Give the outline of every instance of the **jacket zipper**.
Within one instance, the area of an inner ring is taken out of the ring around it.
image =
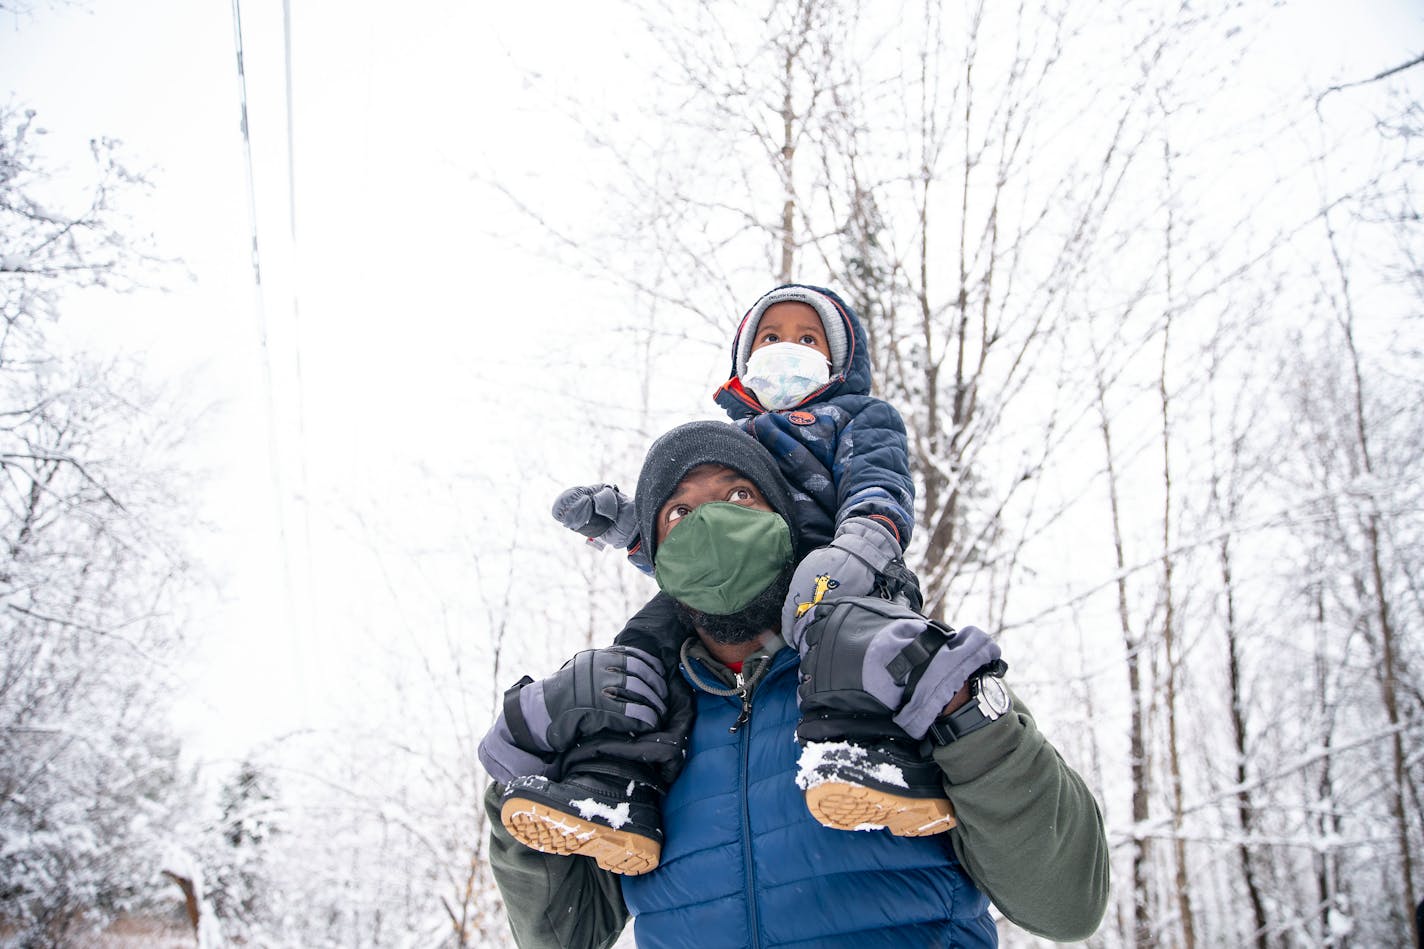
[[[750,693],[742,672],[736,672],[736,694],[741,700],[741,710],[738,717],[729,729],[729,733],[736,733],[748,722],[751,712]]]
[[[750,728],[741,733],[739,740],[741,756],[741,801],[743,832],[743,855],[747,881],[746,896],[749,920],[751,945],[754,949],[759,945],[759,925],[756,898],[757,893],[754,863],[752,853],[749,796]],[[738,672],[737,679],[743,703],[742,714],[732,728],[734,732],[750,715],[750,696],[746,689],[742,675]]]
[[[756,877],[752,851],[749,797],[750,741],[750,729],[741,729],[750,720],[752,700],[751,694],[755,687],[764,684],[773,677],[784,673],[789,666],[770,668],[754,684],[750,684],[742,673],[735,673],[736,688],[730,692],[711,688],[692,672],[692,667],[689,662],[686,668],[695,686],[708,693],[729,698],[736,696],[741,699],[741,712],[730,730],[733,734],[739,731],[741,819],[744,869],[747,883],[745,893],[750,934],[750,945],[755,949],[761,945],[759,934],[759,918],[756,899]],[[776,658],[768,657],[763,661],[774,666]]]
[[[845,374],[841,373],[807,396],[800,402],[790,408],[790,410],[798,409],[817,398],[833,384],[844,381]]]

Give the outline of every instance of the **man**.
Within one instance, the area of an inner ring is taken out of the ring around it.
[[[991,693],[1003,668],[982,633],[887,643],[894,623],[879,628],[816,620],[803,634],[802,657],[777,634],[797,541],[790,497],[773,459],[753,438],[727,424],[700,421],[675,428],[652,445],[641,473],[635,503],[660,586],[680,600],[676,619],[688,632],[681,663],[695,696],[696,714],[685,763],[662,803],[666,839],[644,866],[630,869],[619,861],[639,848],[638,814],[601,809],[594,780],[576,818],[541,812],[538,791],[553,755],[604,735],[647,733],[669,713],[669,690],[643,657],[617,647],[583,653],[553,677],[511,691],[505,712],[481,745],[481,759],[496,778],[485,801],[492,822],[491,862],[520,946],[608,946],[633,914],[640,945],[740,946],[993,946],[997,941],[987,899],[1018,925],[1051,938],[1076,941],[1095,931],[1107,903],[1108,859],[1100,814],[1089,792],[1040,734],[1023,704],[970,703],[971,692]],[[849,695],[862,734],[870,727],[924,741],[954,810],[955,826],[931,837],[836,830],[813,818],[807,806],[819,762],[803,762],[798,786],[797,723],[820,707],[843,706]],[[723,616],[686,606],[699,585],[763,585],[749,605]],[[904,718],[930,695],[953,695],[928,730]],[[914,672],[886,670],[918,649]],[[514,820],[510,804],[538,830]],[[830,617],[851,615],[827,602]]]

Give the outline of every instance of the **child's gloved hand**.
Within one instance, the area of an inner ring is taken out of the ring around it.
[[[546,774],[558,755],[569,750],[581,739],[603,732],[631,735],[653,731],[659,726],[668,710],[668,688],[662,664],[653,655],[635,647],[617,645],[578,653],[553,675],[537,682],[527,676],[506,692],[503,711],[480,744],[479,756],[487,771],[501,784],[521,775]]]
[[[619,548],[626,548],[638,532],[634,501],[613,485],[602,484],[572,487],[561,493],[553,504],[552,515],[564,526],[585,536]]]
[[[787,642],[804,655],[804,629],[815,619],[815,607],[824,601],[851,596],[868,596],[875,588],[878,580],[892,563],[902,558],[901,549],[891,530],[882,523],[869,517],[852,517],[841,523],[831,544],[812,551],[803,558],[794,572],[782,613],[782,633]]]

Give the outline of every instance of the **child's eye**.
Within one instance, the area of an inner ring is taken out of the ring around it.
[[[774,333],[767,333],[762,336],[761,341],[764,343],[774,343],[778,341],[779,337]]]
[[[799,342],[803,345],[814,347],[818,341],[814,335],[807,334],[800,337]]]

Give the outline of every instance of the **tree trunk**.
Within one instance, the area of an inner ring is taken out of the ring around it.
[[[1260,888],[1256,878],[1249,842],[1255,827],[1254,808],[1250,792],[1246,790],[1249,756],[1241,674],[1240,649],[1238,637],[1230,535],[1224,534],[1219,546],[1220,567],[1225,604],[1225,631],[1227,644],[1229,701],[1236,763],[1234,776],[1238,791],[1236,795],[1237,814],[1243,837],[1237,851],[1247,895],[1250,902],[1254,927],[1253,940],[1258,949],[1269,949],[1268,925]]]
[[[1388,590],[1382,560],[1380,520],[1377,499],[1372,497],[1365,502],[1370,506],[1364,518],[1366,553],[1376,620],[1378,624],[1380,661],[1378,673],[1387,722],[1392,730],[1391,741],[1392,790],[1390,802],[1400,856],[1401,880],[1405,905],[1403,918],[1406,926],[1415,913],[1416,899],[1408,813],[1405,806],[1407,771],[1398,698],[1396,629],[1389,607]],[[1341,307],[1338,314],[1351,370],[1354,433],[1361,467],[1367,483],[1373,487],[1376,474],[1371,452],[1366,415],[1363,376],[1354,333],[1354,314],[1348,272],[1340,256],[1336,239],[1327,214],[1325,218],[1331,251],[1341,280]]]
[[[1175,887],[1184,945],[1188,949],[1195,949],[1196,938],[1183,826],[1183,796],[1177,718],[1177,682],[1179,663],[1173,582],[1174,568],[1172,525],[1171,405],[1168,378],[1174,299],[1173,272],[1173,225],[1172,166],[1169,139],[1164,138],[1163,146],[1166,194],[1166,218],[1164,255],[1166,302],[1158,383],[1161,413],[1163,500],[1162,531],[1163,603],[1163,641],[1165,660],[1164,696],[1167,731],[1169,776],[1172,806],[1173,843],[1175,863]]]
[[[1322,803],[1336,800],[1333,776],[1333,755],[1329,753],[1333,744],[1333,709],[1329,692],[1329,673],[1332,663],[1327,632],[1324,586],[1317,582],[1312,589],[1315,630],[1314,660],[1315,670],[1315,692],[1318,701],[1317,712],[1322,724],[1321,747],[1326,753],[1321,756],[1320,770],[1314,789],[1315,799]],[[1317,932],[1323,945],[1330,931],[1329,912],[1336,904],[1339,876],[1335,854],[1329,850],[1321,850],[1316,857],[1316,896],[1319,916]],[[1318,809],[1315,831],[1321,840],[1337,839],[1341,831],[1341,821],[1338,811],[1323,806]]]
[[[1116,468],[1104,382],[1100,374],[1098,384],[1098,406],[1104,450],[1112,529],[1117,571],[1117,605],[1127,667],[1129,716],[1129,764],[1132,788],[1132,887],[1134,914],[1132,942],[1142,947],[1155,945],[1149,902],[1149,864],[1148,841],[1142,834],[1150,814],[1150,808],[1141,668],[1142,638],[1133,635],[1127,599],[1127,574],[1121,521]]]

